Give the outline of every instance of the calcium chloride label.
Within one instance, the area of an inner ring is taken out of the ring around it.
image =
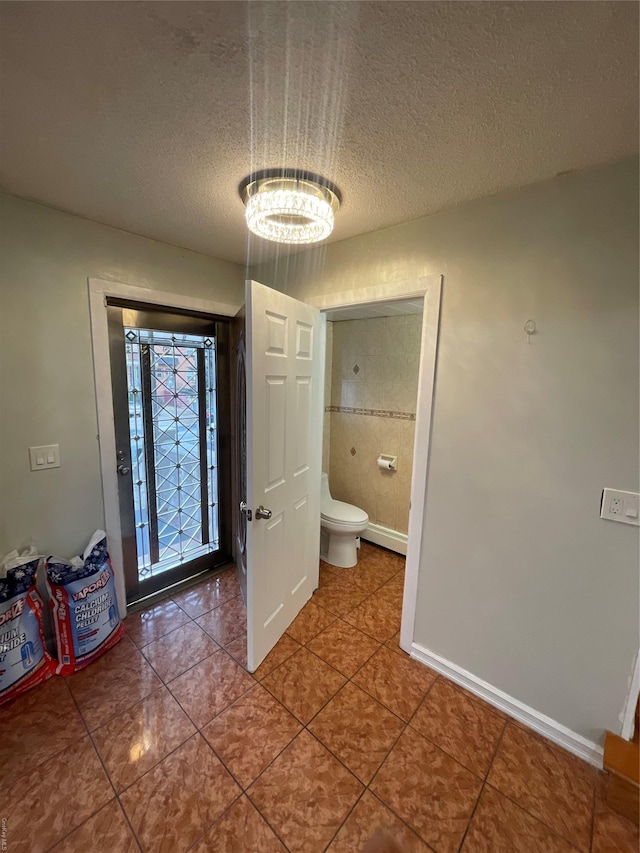
[[[51,594],[51,604],[58,651],[58,665],[56,671],[60,674],[67,674],[85,666],[120,639],[123,633],[123,627],[120,621],[116,597],[115,580],[106,547],[106,535],[99,530],[92,538],[83,558],[68,562],[49,556],[46,566],[47,581]]]
[[[34,685],[49,678],[53,671],[52,661],[45,648],[42,629],[42,602],[35,586],[35,579],[39,558],[35,558],[26,563],[4,570],[0,582],[0,702],[6,701]]]

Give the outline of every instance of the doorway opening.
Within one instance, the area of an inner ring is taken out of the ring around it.
[[[331,321],[347,318],[361,319],[375,317],[374,312],[382,306],[391,306],[395,303],[415,301],[422,304],[415,415],[412,464],[406,466],[410,469],[410,491],[408,523],[406,538],[406,564],[400,637],[400,646],[406,653],[412,653],[424,515],[427,496],[429,454],[442,288],[442,276],[437,275],[367,287],[357,291],[352,290],[315,297],[310,301]],[[325,420],[332,415],[330,397],[326,397]],[[361,371],[357,361],[350,368],[355,375]],[[374,456],[384,452],[379,446],[372,448]],[[353,445],[348,447],[349,457],[353,448],[358,449]],[[326,391],[328,395],[330,386],[327,379]],[[354,405],[355,410],[367,407]],[[353,370],[357,363],[358,371]]]
[[[109,299],[107,307],[116,450],[116,461],[126,595],[128,605],[227,562],[231,553],[229,447],[230,429],[229,382],[229,322],[215,317],[122,303]]]
[[[323,469],[329,476],[332,497],[363,509],[369,517],[369,524],[360,537],[406,556],[413,461],[424,298],[384,301],[327,311],[325,383],[325,405],[323,439]]]

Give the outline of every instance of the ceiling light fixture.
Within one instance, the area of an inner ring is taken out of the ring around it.
[[[314,174],[298,170],[267,170],[249,175],[240,185],[240,195],[246,207],[246,219],[249,230],[261,238],[280,243],[291,244],[306,244],[318,242],[327,238],[333,230],[335,213],[339,208],[341,198],[338,190],[331,182]]]

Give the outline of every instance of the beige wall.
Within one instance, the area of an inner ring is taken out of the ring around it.
[[[422,315],[400,316],[333,322],[330,434],[330,483],[333,497],[364,508],[371,522],[403,533],[407,532],[414,436]],[[397,471],[384,471],[377,467],[377,458],[381,454],[398,456]],[[358,409],[358,413],[343,410]]]
[[[239,266],[122,232],[12,197],[0,196],[0,391],[1,395],[0,490],[0,553],[17,546],[33,537],[42,551],[70,556],[79,552],[94,529],[104,524],[97,436],[96,411],[88,303],[87,277],[95,277],[234,304],[242,303],[244,270]],[[34,473],[29,471],[28,446],[59,443],[62,468]]]
[[[300,298],[443,273],[444,282],[423,547],[420,564],[415,641],[591,740],[601,741],[604,729],[617,730],[638,643],[638,528],[598,519],[603,486],[637,491],[639,466],[638,283],[638,162],[634,159],[468,204],[444,213],[338,243],[251,271],[254,277]],[[522,327],[529,317],[536,320],[538,331],[529,347]]]

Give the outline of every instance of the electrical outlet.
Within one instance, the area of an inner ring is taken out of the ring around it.
[[[613,496],[610,501],[610,515],[618,515],[623,513],[624,507],[624,499],[619,496]]]
[[[605,488],[602,496],[600,516],[601,518],[638,526],[640,526],[640,495],[636,493]]]

